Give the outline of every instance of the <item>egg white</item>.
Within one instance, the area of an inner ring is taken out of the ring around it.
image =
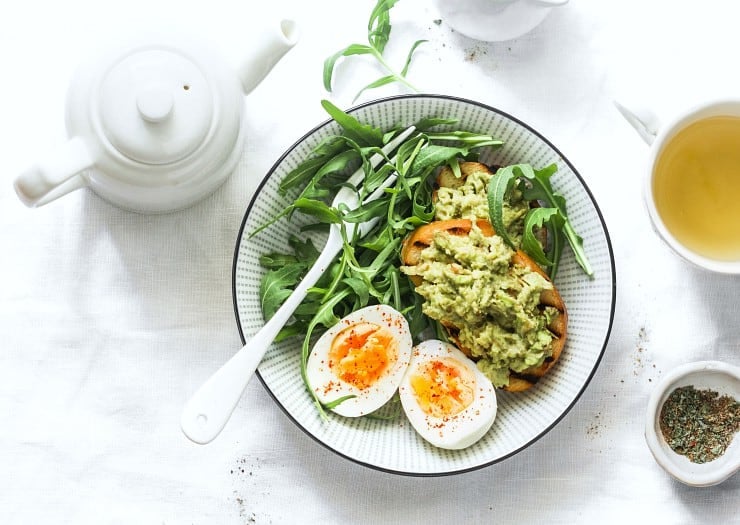
[[[411,349],[413,344],[408,323],[403,315],[392,307],[385,305],[373,305],[358,310],[348,315],[326,331],[316,342],[307,361],[306,372],[308,383],[319,401],[323,404],[327,404],[345,396],[354,396],[331,408],[333,412],[346,417],[359,417],[377,410],[390,400],[396,392],[410,361]],[[366,388],[360,388],[341,379],[333,372],[329,363],[329,353],[332,343],[337,335],[349,326],[357,325],[365,322],[375,324],[388,331],[396,343],[397,357],[395,363],[391,363],[374,383]]]
[[[400,402],[409,421],[419,435],[434,446],[446,449],[461,449],[472,445],[481,439],[491,428],[496,416],[497,404],[495,389],[491,382],[477,367],[474,362],[453,345],[439,340],[427,340],[412,348],[411,362],[399,387]],[[422,409],[411,385],[413,375],[421,373],[427,363],[441,359],[452,359],[469,370],[475,379],[474,395],[471,404],[456,414],[438,417],[427,413]]]

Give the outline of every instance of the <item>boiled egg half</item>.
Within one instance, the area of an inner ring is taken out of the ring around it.
[[[468,447],[482,438],[490,429],[495,419],[497,408],[495,389],[491,382],[466,355],[453,345],[439,340],[426,340],[413,348],[410,365],[399,387],[400,400],[406,416],[419,435],[436,447],[447,449],[460,449]]]
[[[348,315],[326,331],[316,342],[307,361],[306,372],[308,383],[321,403],[330,406],[331,410],[342,416],[355,417],[366,415],[380,408],[393,397],[409,364],[413,342],[407,321],[401,313],[388,305],[373,305],[358,310]],[[335,406],[331,403],[347,396],[351,396]]]

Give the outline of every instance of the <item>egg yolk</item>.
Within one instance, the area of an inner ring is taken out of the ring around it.
[[[440,358],[425,363],[418,368],[415,374],[410,377],[410,385],[421,409],[428,415],[438,418],[453,416],[466,408],[473,402],[476,382],[474,374],[466,367],[453,358]]]
[[[333,340],[329,353],[329,366],[337,378],[362,390],[367,388],[374,384],[397,359],[397,342],[389,331],[381,326],[366,321],[349,326],[338,333]]]

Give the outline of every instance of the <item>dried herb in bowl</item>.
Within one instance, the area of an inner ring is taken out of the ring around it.
[[[723,455],[733,438],[740,428],[740,402],[728,395],[721,395],[712,389],[698,389],[691,385],[674,389],[666,399],[661,409],[659,423],[664,439],[674,452],[685,456],[694,463],[705,463],[714,460]]]

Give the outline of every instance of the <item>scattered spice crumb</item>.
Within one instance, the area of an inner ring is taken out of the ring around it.
[[[252,500],[255,494],[260,493],[257,489],[258,480],[254,478],[255,470],[259,468],[259,458],[255,458],[241,457],[236,460],[236,465],[230,469],[230,474],[234,475],[235,485],[233,492],[233,499],[236,503],[238,508],[239,516],[246,519],[245,523],[257,523],[257,514],[250,510]],[[260,494],[265,495],[270,493],[263,490]],[[272,521],[267,517],[266,518],[268,523]],[[261,515],[260,522],[263,522],[262,517]]]
[[[633,374],[638,375],[642,371],[644,367],[643,360],[643,355],[646,351],[645,343],[647,339],[646,335],[646,331],[644,327],[641,327],[638,334],[637,344],[635,350],[633,357],[633,361],[634,367]]]
[[[487,50],[484,48],[476,47],[466,49],[466,55],[465,60],[469,62],[473,62],[481,55],[487,55]]]
[[[586,430],[587,435],[594,437],[600,435],[602,426],[600,420],[601,412],[595,414],[595,421],[588,426]]]
[[[649,337],[646,329],[643,325],[638,332],[637,341],[633,357],[633,375],[637,376],[642,374],[646,366],[647,361],[649,361],[648,349]],[[650,363],[654,370],[656,367],[654,363]],[[648,380],[652,383],[652,378]]]

